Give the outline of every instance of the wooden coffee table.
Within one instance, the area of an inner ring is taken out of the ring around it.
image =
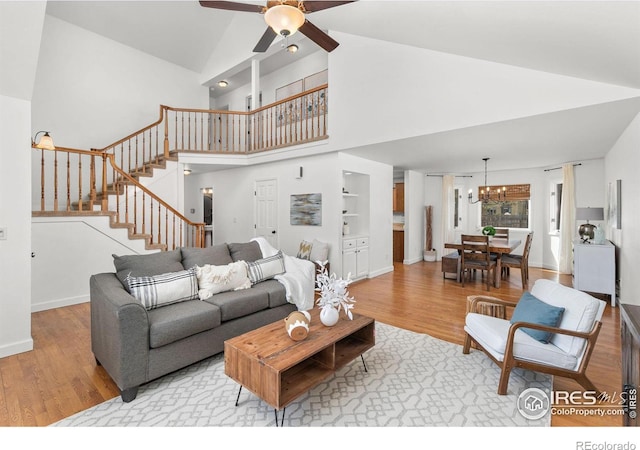
[[[287,334],[283,319],[226,341],[224,345],[225,374],[241,384],[238,397],[243,386],[275,409],[277,426],[278,412],[300,396],[320,383],[375,345],[375,319],[353,313],[353,320],[346,319],[342,312],[339,322],[333,327],[326,327],[320,322],[318,309],[314,308],[311,312],[311,322],[309,334],[305,340],[293,341]]]

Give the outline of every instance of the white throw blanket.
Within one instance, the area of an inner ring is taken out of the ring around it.
[[[285,287],[286,293],[286,298],[289,303],[295,304],[300,311],[304,311],[312,309],[314,305],[315,273],[315,265],[310,261],[301,259],[287,255],[283,253],[285,266],[285,273],[273,277]],[[262,253],[263,257],[274,256],[278,251],[263,237],[257,237],[250,240],[258,242]]]

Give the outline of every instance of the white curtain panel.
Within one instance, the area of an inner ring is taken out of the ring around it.
[[[455,238],[455,232],[453,224],[454,191],[454,183],[455,177],[452,175],[444,175],[442,179],[442,218],[441,216],[442,241],[440,251],[440,255],[444,255],[444,244],[446,243],[453,242]]]
[[[572,242],[574,238],[575,226],[575,193],[574,170],[573,164],[569,163],[562,166],[563,174],[563,183],[561,203],[560,228],[559,268],[559,272],[565,274],[571,274],[573,261]]]

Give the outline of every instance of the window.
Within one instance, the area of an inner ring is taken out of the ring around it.
[[[550,232],[559,232],[560,228],[562,196],[562,191],[563,183],[559,183],[552,185],[551,190],[550,207],[551,205],[550,218]]]
[[[505,200],[501,201],[488,201],[482,203],[481,212],[481,226],[491,226],[503,228],[529,228],[530,184],[522,184],[520,185],[494,186],[489,186],[489,192],[499,192],[504,190],[505,196]],[[481,198],[487,187],[481,185],[478,189],[479,198]]]

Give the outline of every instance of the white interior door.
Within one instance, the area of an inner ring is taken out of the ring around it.
[[[262,180],[256,181],[255,198],[255,236],[264,236],[274,248],[278,248],[277,211],[277,182],[274,178],[270,180]]]

